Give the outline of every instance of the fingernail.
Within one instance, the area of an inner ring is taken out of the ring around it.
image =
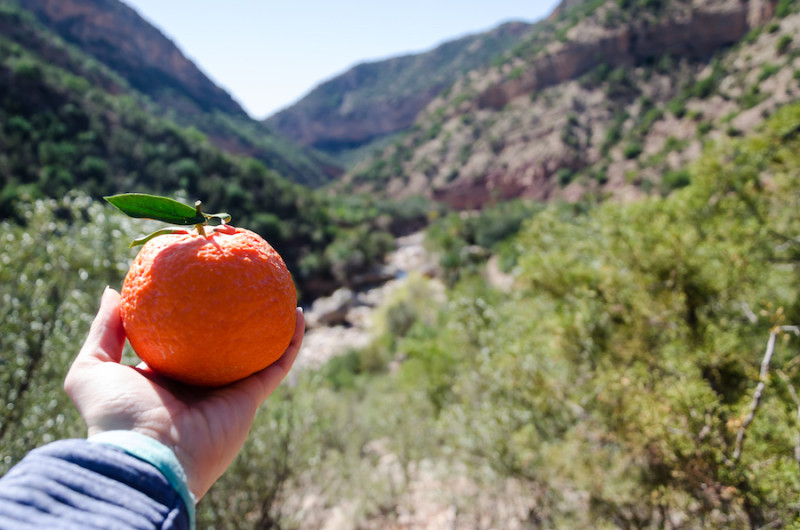
[[[304,311],[302,307],[297,307],[297,309],[301,312],[299,313],[304,313]]]
[[[112,288],[111,287],[107,285],[104,289],[101,298],[101,303],[104,303],[107,298],[114,292]]]

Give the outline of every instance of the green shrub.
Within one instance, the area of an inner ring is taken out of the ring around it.
[[[633,159],[639,156],[643,151],[644,147],[642,143],[638,141],[632,141],[627,144],[623,150],[623,154],[625,158],[629,159]]]
[[[672,170],[665,173],[662,178],[662,186],[668,191],[679,189],[688,186],[691,182],[691,174],[688,170],[682,169],[684,170]]]
[[[713,123],[706,121],[704,121],[699,123],[698,122],[697,131],[698,136],[704,136],[710,132],[713,128]]]
[[[685,99],[679,97],[671,99],[666,105],[668,110],[677,118],[681,118],[687,113],[686,103]]]
[[[776,65],[767,63],[762,65],[761,71],[758,77],[758,82],[761,82],[765,80],[779,72],[781,68],[779,65]]]
[[[793,40],[792,35],[785,34],[780,37],[776,43],[776,52],[780,55],[784,54],[787,50]]]
[[[567,168],[561,168],[556,172],[555,177],[560,186],[564,187],[568,185],[573,179],[575,174],[574,170]]]
[[[790,14],[796,11],[796,0],[778,0],[775,9],[775,15],[780,18],[784,18]]]
[[[761,93],[760,89],[757,85],[753,85],[742,95],[740,99],[740,103],[743,109],[749,109],[755,106],[765,99],[767,95]]]
[[[104,287],[109,285],[118,289],[133,253],[127,248],[131,240],[147,229],[147,222],[133,222],[120,213],[81,194],[70,192],[60,199],[30,201],[20,197],[15,205],[24,225],[0,221],[3,243],[0,247],[0,339],[0,440],[0,474],[4,473],[28,451],[35,447],[57,439],[85,435],[83,423],[63,390],[64,377],[87,332]],[[131,361],[128,351],[125,362]]]

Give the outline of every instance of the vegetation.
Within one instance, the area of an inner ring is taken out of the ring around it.
[[[430,279],[413,278],[379,310],[374,344],[336,360],[322,371],[297,373],[296,385],[284,387],[260,413],[242,456],[199,506],[202,524],[252,528],[270,524],[291,529],[301,514],[293,492],[321,495],[327,503],[356,503],[353,518],[392,517],[423,459],[442,462],[444,475],[477,483],[485,496],[511,481],[528,492],[528,508],[541,526],[657,526],[680,520],[725,527],[787,525],[799,516],[794,500],[800,492],[800,464],[796,459],[800,340],[794,333],[800,314],[796,285],[800,261],[798,207],[800,200],[800,103],[778,111],[761,133],[710,147],[690,172],[691,182],[668,196],[627,204],[555,206],[509,205],[472,218],[445,217],[430,229],[431,249],[440,249],[444,268],[455,249],[478,247],[473,255],[500,253],[516,276],[517,286],[510,294],[492,289],[481,278],[481,261],[462,261],[450,267],[449,288],[442,296]],[[0,334],[3,369],[2,465],[7,469],[32,447],[56,438],[81,435],[82,426],[61,390],[61,380],[86,330],[103,284],[119,285],[130,252],[124,248],[134,231],[122,216],[80,194],[22,204],[24,224],[2,223],[2,316]],[[453,495],[446,499],[468,514],[474,498]],[[392,455],[393,468],[378,465],[382,455]]]
[[[0,221],[3,243],[0,252],[0,315],[2,319],[0,339],[0,444],[3,448],[0,469],[4,473],[31,448],[60,438],[85,436],[81,420],[63,390],[63,379],[86,333],[105,285],[120,286],[129,261],[128,243],[138,234],[125,217],[81,194],[71,193],[60,200],[49,199],[19,204],[20,223]]]
[[[288,457],[296,464],[283,487],[309,485],[308,476],[323,477],[320,489],[336,499],[360,499],[361,517],[392,513],[405,482],[370,464],[370,442],[383,439],[403,470],[411,474],[418,459],[437,458],[467,466],[451,466],[477,482],[488,465],[497,487],[512,479],[525,485],[530,496],[530,516],[546,527],[614,526],[633,527],[662,526],[678,520],[709,527],[788,526],[800,516],[794,501],[800,491],[800,462],[796,461],[800,339],[794,335],[800,312],[796,288],[800,251],[797,245],[800,157],[800,104],[779,111],[761,134],[712,147],[691,170],[692,183],[666,198],[577,209],[551,206],[534,213],[507,242],[516,249],[517,288],[511,293],[496,292],[479,279],[480,267],[466,267],[433,315],[426,280],[416,279],[411,293],[388,302],[391,322],[372,347],[336,361],[329,372],[304,374],[283,399],[263,413],[256,438],[292,424]],[[405,359],[394,374],[364,370],[365,359],[392,359],[402,354]],[[431,229],[432,238],[445,242],[459,224],[449,217]],[[292,522],[291,510],[271,505],[286,526]],[[265,445],[262,457],[269,466],[273,448]],[[276,424],[278,410],[295,418]],[[225,486],[220,484],[214,497],[223,503]],[[446,501],[467,508],[454,495]],[[233,487],[234,474],[223,483]]]
[[[258,160],[229,155],[216,148],[199,129],[181,127],[171,120],[152,114],[153,108],[101,66],[95,66],[75,49],[53,47],[67,55],[58,61],[45,60],[33,43],[56,38],[35,26],[27,13],[4,2],[0,11],[0,24],[16,22],[19,40],[31,49],[0,35],[0,76],[6,89],[0,101],[0,217],[23,221],[17,203],[48,197],[61,197],[78,187],[93,197],[128,191],[182,195],[230,210],[234,224],[248,227],[269,241],[284,256],[303,292],[312,277],[318,286],[320,277],[331,285],[339,275],[360,273],[380,262],[387,247],[376,243],[391,238],[391,232],[425,220],[427,211],[418,204],[391,204],[366,197],[352,197],[345,200],[323,195],[291,182]],[[371,242],[353,238],[353,229],[371,234]],[[350,258],[355,251],[364,254],[360,260]]]
[[[199,131],[150,114],[140,101],[87,61],[78,69],[48,60],[1,34],[0,48],[0,144],[0,436],[0,475],[32,448],[55,439],[86,434],[61,385],[85,334],[104,286],[119,287],[134,253],[126,245],[146,230],[95,198],[130,189],[202,199],[212,209],[229,209],[235,222],[259,232],[279,249],[301,286],[346,283],[376,264],[392,245],[391,236],[428,223],[426,247],[438,257],[438,278],[411,276],[375,311],[372,343],[334,359],[319,370],[298,371],[261,409],[241,455],[198,507],[200,527],[294,528],[336,508],[362,527],[401,525],[423,495],[415,487],[426,480],[435,484],[438,495],[425,500],[449,507],[463,527],[505,527],[512,513],[523,527],[789,527],[800,523],[800,335],[800,244],[800,102],[780,108],[758,132],[747,135],[732,126],[738,107],[723,120],[701,115],[694,105],[717,95],[725,75],[723,61],[714,62],[707,77],[690,80],[659,102],[649,102],[629,74],[602,66],[592,73],[609,93],[626,100],[597,145],[607,165],[618,147],[623,159],[642,155],[646,130],[666,115],[692,117],[707,145],[696,164],[641,177],[662,193],[637,201],[541,205],[518,200],[489,206],[478,213],[438,215],[426,201],[390,202],[371,197],[327,195],[290,182],[260,161],[223,154]],[[415,137],[398,138],[360,177],[380,180],[412,159]],[[485,278],[491,257],[515,280],[512,290],[495,289]],[[442,115],[434,115],[410,135],[446,136]],[[596,171],[556,172],[564,184],[574,178],[606,179],[602,164]],[[589,1],[559,15],[562,25],[598,6]],[[490,130],[481,110],[460,119],[465,126]],[[562,140],[581,140],[577,110]],[[656,14],[662,2],[630,2],[626,6]],[[682,148],[686,140],[668,137],[659,156]],[[712,145],[709,132],[719,124],[731,133]],[[761,91],[742,92],[740,105],[756,104]],[[787,17],[798,3],[780,0]],[[468,160],[473,142],[457,146]],[[775,70],[764,62],[764,80]]]
[[[496,253],[502,255],[507,269],[514,260],[514,247],[508,244],[508,238],[518,231],[523,222],[543,207],[537,203],[515,200],[488,207],[473,215],[451,214],[432,224],[426,231],[426,247],[439,257],[438,263],[442,277],[446,283],[452,286],[464,275],[475,274],[481,267],[489,256]]]
[[[81,51],[78,47],[69,45],[54,33],[37,22],[36,18],[15,0],[0,0],[0,32],[3,48],[8,47],[16,51],[22,49],[33,53],[35,57],[22,63],[41,72],[41,66],[34,63],[45,57],[47,63],[73,76],[66,82],[86,90],[93,87],[116,94],[126,94],[135,100],[136,104],[149,113],[165,117],[183,127],[193,127],[201,131],[215,143],[234,153],[246,152],[291,180],[302,184],[318,186],[330,179],[330,172],[337,170],[335,164],[317,152],[302,149],[276,135],[267,126],[248,118],[232,100],[207,95],[210,99],[205,100],[193,98],[180,91],[180,83],[173,79],[165,79],[152,69],[132,67],[140,61],[121,64],[105,53],[105,64]],[[116,67],[119,71],[110,70],[109,66]],[[164,82],[170,87],[165,90]]]

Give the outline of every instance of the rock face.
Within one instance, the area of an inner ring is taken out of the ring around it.
[[[191,61],[186,58],[172,41],[138,15],[136,11],[116,0],[26,0],[21,4],[36,15],[42,23],[52,29],[67,41],[77,45],[101,62],[109,66],[125,78],[132,87],[168,106],[191,105],[204,112],[218,110],[228,114],[246,116],[245,112],[228,93],[211,82]],[[174,93],[181,93],[186,97],[176,101]]]
[[[341,188],[372,192],[395,198],[422,195],[461,210],[475,209],[513,198],[574,201],[588,195],[629,199],[647,193],[668,192],[678,185],[662,176],[684,170],[699,155],[706,140],[746,132],[783,103],[796,99],[793,72],[800,67],[794,36],[800,28],[800,13],[772,19],[776,4],[771,0],[662,0],[656,8],[643,9],[640,4],[611,0],[602,4],[569,0],[500,61],[464,75],[420,112],[412,128],[373,158],[362,162],[341,179]],[[750,32],[759,25],[770,29]],[[777,52],[781,39],[786,50]]]
[[[479,96],[479,107],[501,109],[513,98],[573,79],[596,67],[600,61],[612,67],[631,67],[669,55],[694,60],[708,59],[716,52],[739,41],[752,26],[761,23],[763,17],[768,18],[774,9],[770,2],[759,0],[748,2],[706,2],[681,17],[670,18],[653,23],[630,24],[607,28],[594,26],[591,30],[575,28],[569,35],[570,42],[557,44],[542,57],[534,62],[517,78],[491,86]]]
[[[529,24],[516,22],[506,24],[485,33],[466,37],[446,43],[426,53],[397,57],[382,61],[361,64],[319,86],[296,104],[267,119],[266,123],[277,131],[299,143],[332,153],[360,146],[375,139],[406,129],[411,126],[420,110],[464,72],[483,65],[515,44],[531,28]]]

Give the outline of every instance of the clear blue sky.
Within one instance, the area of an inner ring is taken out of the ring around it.
[[[558,0],[407,0],[400,2],[339,0],[122,0],[169,37],[216,83],[227,90],[255,118],[264,118],[301,97],[321,82],[361,62],[428,50],[443,42],[468,34],[490,29],[509,20],[537,21],[547,16],[557,4]]]

